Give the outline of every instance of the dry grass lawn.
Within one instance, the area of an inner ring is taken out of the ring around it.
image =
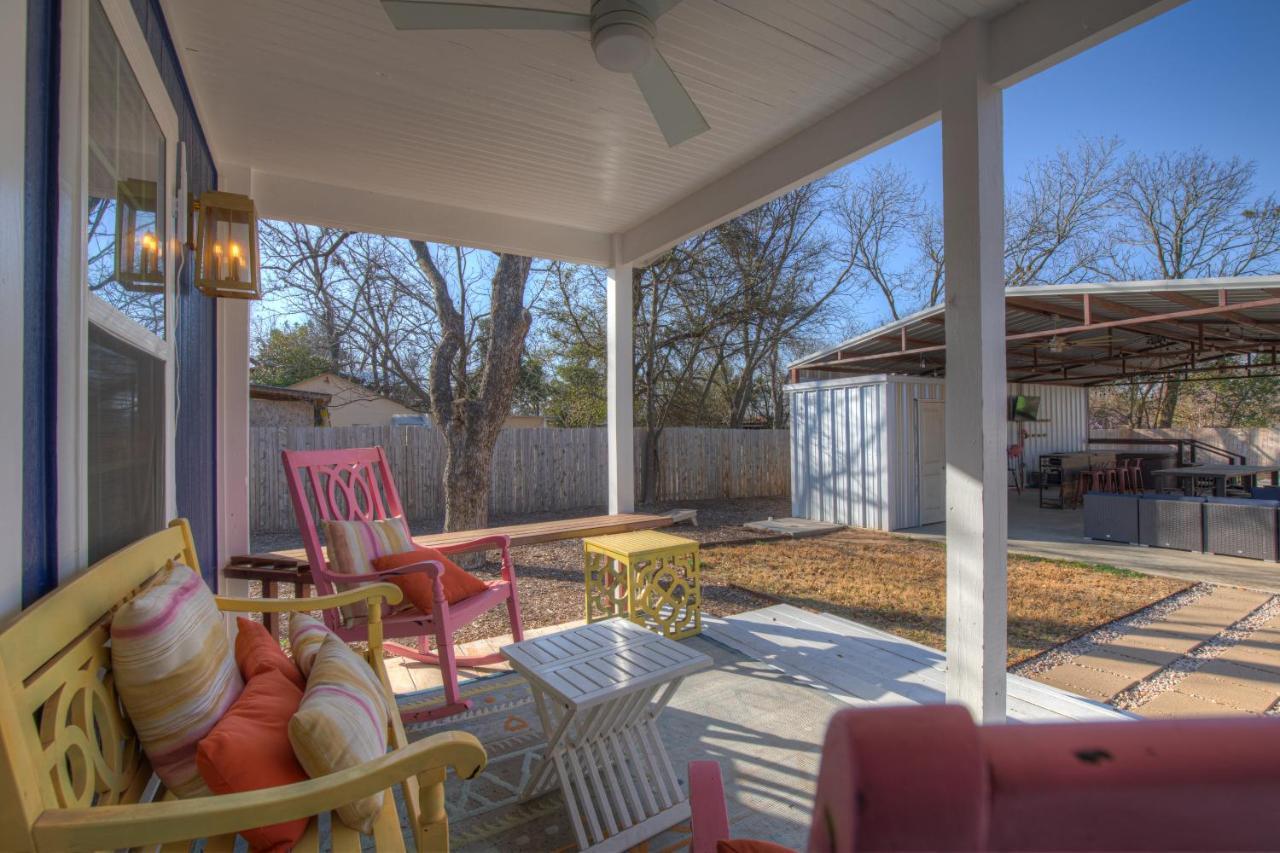
[[[781,599],[793,605],[836,614],[942,650],[945,644],[945,551],[940,545],[874,532],[848,530],[818,538],[703,548],[704,584],[731,584]],[[1009,665],[1021,662],[1063,642],[1188,587],[1188,583],[1105,566],[1009,556]]]

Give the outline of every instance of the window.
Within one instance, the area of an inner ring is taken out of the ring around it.
[[[60,204],[68,233],[61,234],[59,412],[59,534],[63,576],[78,569],[161,527],[175,512],[173,480],[175,263],[180,256],[173,217],[177,119],[128,0],[94,0],[63,5],[62,182]]]

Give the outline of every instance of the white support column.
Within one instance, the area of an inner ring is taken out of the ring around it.
[[[13,2],[0,9],[0,102],[10,104],[6,121],[0,124],[0,296],[6,309],[0,313],[0,398],[6,402],[0,409],[0,435],[5,437],[4,453],[0,455],[0,481],[6,484],[0,503],[0,622],[21,608],[23,573],[23,507],[24,273],[25,131],[27,3]]]
[[[608,493],[608,511],[612,514],[633,512],[635,499],[633,404],[633,299],[632,288],[633,266],[629,263],[619,263],[621,238],[615,237],[613,241],[613,265],[610,269],[607,285],[607,416],[609,486]]]
[[[223,567],[231,555],[249,553],[249,387],[250,301],[237,299],[217,299],[217,403],[218,567]],[[252,195],[252,174],[249,168],[224,163],[219,169],[219,189]],[[219,576],[221,593],[238,596],[248,596],[248,582],[224,579]]]
[[[989,81],[987,70],[987,24],[972,20],[943,42],[940,84],[942,112],[946,286],[946,390],[947,700],[966,704],[981,722],[1003,722],[1006,708],[1007,545],[1006,396],[1005,320],[1003,262],[1003,151],[1002,92]]]

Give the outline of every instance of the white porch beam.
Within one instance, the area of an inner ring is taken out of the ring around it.
[[[1005,451],[1005,329],[1003,259],[1003,143],[1002,92],[987,75],[988,25],[973,20],[942,42],[940,89],[942,105],[944,244],[946,271],[946,573],[947,699],[964,704],[983,722],[1003,722],[1006,704],[1007,490]]]
[[[1031,0],[994,19],[990,25],[988,71],[993,84],[1006,88],[1182,4],[1187,0],[1072,0],[1064,3],[1059,0]]]
[[[634,511],[635,479],[633,409],[633,268],[631,264],[615,262],[610,268],[607,283],[607,425],[608,447],[608,510],[610,514]],[[615,238],[615,249],[621,241]]]
[[[693,234],[697,234],[934,122],[941,108],[937,79],[941,65],[937,56],[909,70],[751,160],[624,232],[621,258],[631,263],[646,260]],[[1010,85],[1181,4],[1184,0],[1031,0],[994,19],[989,26],[989,65],[991,81],[1000,87]]]
[[[691,235],[706,230],[839,167],[925,127],[937,118],[937,62],[932,58],[865,95],[719,179],[698,190],[624,233],[622,240],[622,258],[630,262],[648,259]]]
[[[0,13],[0,102],[10,104],[9,119],[0,125],[0,296],[6,309],[0,315],[0,398],[7,402],[0,408],[0,436],[6,436],[6,444],[0,458],[0,481],[6,485],[0,502],[0,621],[21,609],[23,577],[23,498],[24,284],[24,239],[25,139],[27,3],[6,3]]]
[[[250,553],[249,498],[250,458],[249,437],[250,301],[225,298],[216,300],[216,346],[217,490],[218,500],[217,565],[220,571],[232,555]],[[253,196],[255,188],[250,170],[242,166],[227,164],[218,167],[219,189]],[[223,579],[219,574],[219,590],[223,595],[248,596],[248,581]]]
[[[433,203],[426,200],[325,184],[254,170],[252,176],[256,208],[261,217],[407,238],[462,245],[529,256],[606,266],[612,261],[611,235],[505,215]]]

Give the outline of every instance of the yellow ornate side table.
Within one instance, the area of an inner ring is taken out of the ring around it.
[[[698,634],[701,629],[701,598],[698,542],[658,531],[638,531],[583,539],[587,623],[591,623],[619,615],[671,639],[680,639]]]

